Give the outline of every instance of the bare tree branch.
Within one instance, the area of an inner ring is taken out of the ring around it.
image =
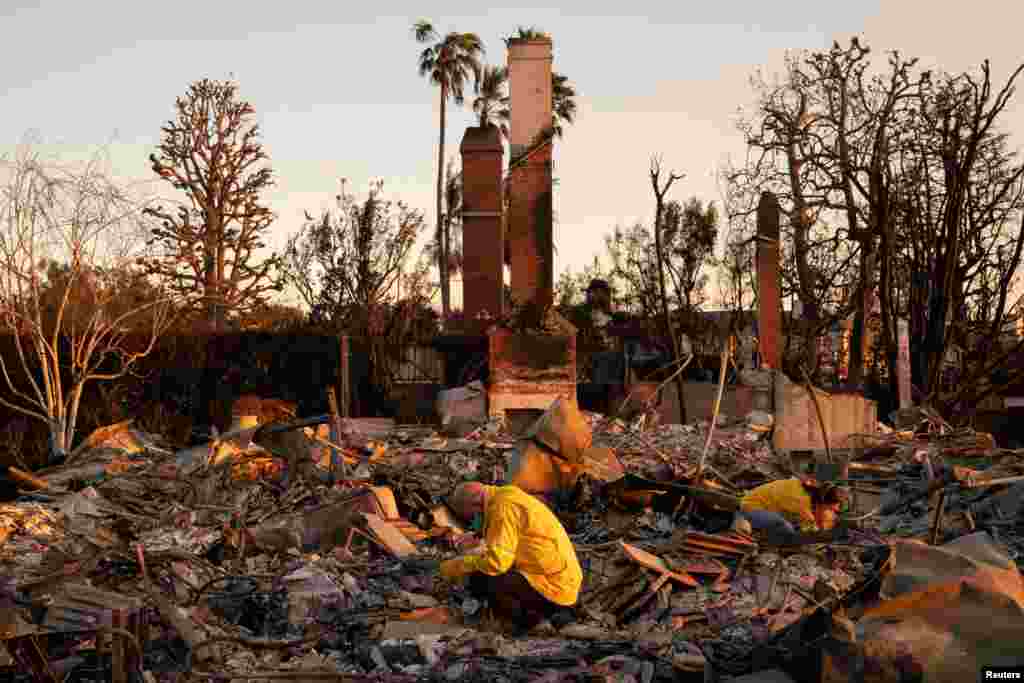
[[[2,163],[3,182],[0,199],[0,326],[12,339],[18,366],[0,356],[0,369],[7,391],[0,404],[46,423],[50,432],[52,448],[57,454],[69,452],[74,439],[81,396],[86,383],[119,378],[151,350],[169,322],[171,301],[157,289],[145,285],[146,300],[139,303],[133,295],[145,284],[143,275],[133,270],[131,250],[126,248],[126,235],[138,234],[137,225],[143,207],[104,174],[95,160],[80,169],[68,164],[46,164],[32,148],[21,148],[14,159]],[[131,348],[129,331],[146,340],[140,349]]]
[[[262,239],[275,217],[260,201],[260,195],[275,183],[259,135],[252,105],[238,98],[236,83],[204,80],[193,83],[184,97],[175,100],[176,116],[162,127],[162,141],[150,160],[154,172],[188,197],[188,203],[170,211],[160,206],[147,207],[146,215],[154,219],[151,243],[158,253],[141,261],[147,273],[164,282],[171,292],[186,299],[194,310],[203,310],[216,329],[224,326],[229,314],[237,315],[265,305],[270,292],[279,291],[282,284],[276,273],[280,258],[275,254],[256,264],[254,252],[263,247]]]

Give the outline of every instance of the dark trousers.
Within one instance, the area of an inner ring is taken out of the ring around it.
[[[764,510],[750,510],[739,513],[748,520],[755,531],[762,531],[770,533],[795,533],[795,528],[784,516],[778,513]]]
[[[467,587],[471,595],[477,599],[488,603],[499,617],[512,623],[518,630],[525,631],[531,629],[542,621],[568,609],[548,600],[534,589],[520,573],[512,571],[496,576],[492,576],[477,572],[469,575]]]
[[[766,535],[774,542],[781,543],[793,541],[797,536],[797,532],[794,526],[779,513],[762,510],[750,510],[737,513],[750,522],[753,531]]]

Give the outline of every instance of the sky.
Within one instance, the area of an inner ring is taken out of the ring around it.
[[[521,25],[538,27],[553,36],[555,70],[567,75],[578,91],[578,119],[555,151],[556,275],[567,267],[578,271],[603,251],[603,236],[616,226],[651,220],[654,203],[647,173],[651,154],[661,154],[664,167],[687,175],[673,187],[673,199],[720,200],[718,174],[728,159],[742,160],[746,151],[736,125],[738,109],[753,102],[749,80],[756,70],[778,71],[788,50],[821,49],[858,35],[876,52],[895,49],[952,72],[976,67],[988,57],[998,84],[1024,57],[1019,34],[1024,22],[1024,3],[1017,0],[815,0],[619,3],[599,1],[564,3],[562,8],[489,8],[477,2],[419,2],[327,3],[299,0],[283,3],[178,0],[173,3],[57,0],[37,2],[6,0],[0,7],[4,38],[0,43],[0,148],[9,150],[32,130],[65,160],[84,159],[99,145],[106,146],[116,174],[157,187],[146,159],[159,140],[160,126],[173,115],[173,102],[198,78],[236,79],[242,98],[253,104],[277,181],[267,199],[277,218],[267,242],[276,249],[302,225],[304,210],[314,214],[333,206],[341,178],[348,178],[348,190],[364,194],[372,178],[384,178],[386,193],[422,210],[433,225],[438,126],[438,92],[416,72],[417,46],[409,28],[414,20],[427,17],[441,31],[475,31],[485,42],[488,63],[505,64],[504,38]],[[474,122],[468,108],[449,107],[446,157],[455,159],[464,128]],[[1015,146],[1024,148],[1024,93],[1020,94],[1004,120]]]

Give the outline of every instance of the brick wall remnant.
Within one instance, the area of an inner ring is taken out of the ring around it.
[[[511,157],[515,165],[511,168],[509,231],[512,297],[519,303],[533,302],[544,307],[551,304],[553,297],[553,239],[551,142],[536,149],[537,143],[552,124],[552,41],[547,38],[535,39],[513,39],[509,41],[508,54],[511,113],[510,137]]]
[[[759,351],[763,366],[774,369],[781,369],[781,306],[779,256],[779,221],[780,209],[778,201],[773,193],[766,191],[761,195],[757,211],[757,258],[756,263],[758,282],[758,325]]]
[[[463,195],[462,205],[464,266],[463,271],[463,310],[468,332],[477,329],[482,332],[481,320],[488,317],[493,318],[502,316],[504,299],[503,289],[504,237],[502,233],[503,149],[498,127],[468,127],[461,143]]]

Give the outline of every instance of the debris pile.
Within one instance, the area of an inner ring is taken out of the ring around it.
[[[561,419],[550,409],[529,432],[512,435],[500,421],[478,422],[455,437],[381,420],[294,419],[236,429],[201,446],[180,451],[124,422],[95,432],[61,466],[35,473],[36,483],[20,478],[0,513],[0,672],[13,681],[337,680],[654,681],[781,669],[799,681],[841,679],[849,661],[805,643],[827,641],[905,667],[916,661],[920,623],[929,623],[929,643],[950,638],[952,618],[932,619],[939,612],[965,618],[997,604],[1007,637],[1021,633],[1024,591],[1014,560],[1024,549],[1024,461],[1017,452],[998,450],[988,435],[952,430],[931,415],[900,423],[900,431],[865,436],[838,483],[850,488],[849,533],[839,541],[779,545],[734,523],[745,490],[798,473],[772,452],[765,415],[720,420],[708,441],[709,424],[647,426],[591,414]],[[464,587],[440,579],[436,564],[480,544],[481,532],[455,517],[447,499],[460,480],[502,484],[543,469],[543,495],[569,532],[585,574],[574,623],[541,626],[515,638]],[[962,668],[991,653],[992,643],[967,630],[956,634]],[[807,657],[817,657],[820,678],[801,676]],[[936,585],[946,596],[935,604]]]

